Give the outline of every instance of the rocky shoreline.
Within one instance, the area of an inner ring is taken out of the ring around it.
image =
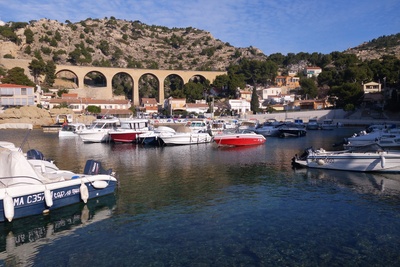
[[[73,114],[73,122],[80,122],[89,125],[95,120],[95,116],[91,115],[75,114],[72,109],[64,108],[47,110],[32,106],[25,106],[18,108],[11,108],[3,110],[0,110],[0,124],[11,123],[27,123],[32,124],[34,128],[40,128],[43,126],[47,126],[54,125],[58,114]],[[317,110],[312,112],[308,111],[303,112],[289,113],[289,115],[285,113],[277,113],[257,115],[248,115],[249,118],[257,119],[260,121],[264,121],[271,118],[284,121],[286,116],[290,116],[303,119],[306,123],[309,118],[317,116],[319,119],[326,118],[332,118],[334,122],[346,126],[363,126],[373,124],[381,124],[383,123],[400,125],[399,114],[397,114],[391,118],[379,119],[375,119],[355,114],[351,117],[345,119],[342,114],[337,111],[335,115],[329,114],[330,111],[318,111],[321,112],[326,112],[319,114]],[[398,119],[394,119],[395,116]],[[158,123],[154,122],[152,123],[156,124]]]
[[[73,110],[66,108],[47,110],[36,107],[23,106],[19,108],[11,108],[3,110],[0,110],[0,124],[7,123],[28,123],[32,124],[34,128],[39,128],[42,126],[47,126],[52,125],[56,123],[56,118],[58,114],[74,114],[73,122],[81,122],[86,124],[90,124],[95,118],[94,116],[90,115],[75,115]]]

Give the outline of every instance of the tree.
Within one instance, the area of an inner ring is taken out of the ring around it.
[[[101,113],[101,107],[97,106],[90,105],[87,107],[87,111],[94,114],[98,114]]]
[[[196,82],[190,81],[184,85],[183,91],[185,95],[188,102],[190,103],[194,103],[195,101],[196,100],[203,99],[203,97],[204,89],[208,89],[208,87],[199,82]]]
[[[36,59],[32,59],[32,60],[29,64],[28,68],[30,69],[31,73],[34,78],[34,81],[37,85],[38,83],[38,77],[44,73],[46,69],[46,64],[41,58],[40,60]]]
[[[218,75],[213,82],[213,86],[216,88],[223,89],[227,88],[228,84],[229,84],[229,80],[230,80],[228,75],[226,74],[222,74],[224,75]]]
[[[275,76],[278,69],[277,64],[270,60],[264,61],[253,60],[243,59],[239,65],[239,69],[235,74],[243,74],[245,78],[245,82],[252,85],[261,84],[266,85],[273,80]]]
[[[275,54],[270,54],[268,58],[269,60],[273,62],[279,66],[282,66],[284,61],[285,61],[285,56],[283,54],[279,53],[273,53]]]
[[[258,96],[256,92],[256,87],[254,86],[252,91],[251,104],[250,102],[251,106],[251,111],[252,109],[254,115],[255,114],[258,112],[259,108],[259,101]]]
[[[334,86],[329,90],[329,94],[332,96],[336,96],[338,98],[336,102],[336,106],[338,107],[342,107],[342,108],[348,104],[353,104],[355,107],[358,104],[363,94],[363,92],[361,84],[349,83],[345,83],[342,85],[338,86]]]
[[[183,94],[183,81],[179,76],[175,75],[171,75],[167,77],[164,82],[164,88],[165,96],[167,97],[171,96],[174,97],[179,97],[172,93],[176,91],[180,92],[177,95]]]
[[[32,30],[31,29],[26,29],[24,32],[25,37],[26,35],[26,43],[28,44],[32,44],[34,41],[34,34]]]
[[[53,85],[55,81],[56,76],[55,74],[56,66],[54,62],[49,60],[46,65],[45,68],[45,81],[44,79],[45,84],[49,86],[53,86]]]
[[[314,79],[310,78],[304,78],[300,80],[301,92],[301,94],[303,97],[309,99],[307,98],[314,99],[318,94],[318,89]]]
[[[9,70],[8,71],[6,75],[1,81],[4,83],[9,83],[14,84],[31,86],[35,86],[35,83],[33,82],[25,75],[24,70],[24,69],[20,67],[16,67]]]
[[[69,91],[66,89],[59,89],[57,92],[57,96],[60,97],[65,93],[66,95]]]

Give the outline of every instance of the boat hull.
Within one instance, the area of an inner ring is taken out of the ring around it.
[[[212,138],[208,133],[176,133],[176,134],[165,136],[160,135],[162,136],[158,137],[161,138],[165,145],[169,146],[170,145],[187,145],[196,144],[207,143],[211,142]]]
[[[108,132],[100,131],[96,132],[83,132],[79,133],[79,136],[84,143],[97,143],[108,142],[111,140],[109,134],[108,136]]]
[[[111,141],[118,142],[129,143],[136,142],[139,134],[143,133],[141,132],[111,132],[109,133]]]
[[[293,129],[288,128],[284,129],[279,129],[279,136],[282,137],[291,137],[289,136],[297,137],[301,137],[306,136],[307,131],[304,129]]]
[[[258,134],[260,134],[264,136],[271,136],[269,137],[279,136],[280,132],[278,128],[274,127],[261,127],[263,128],[258,128],[254,131]]]
[[[213,138],[213,141],[219,146],[248,146],[264,144],[266,142],[266,138],[263,135],[259,134],[228,134],[226,135],[222,135],[218,136],[218,135]]]
[[[52,184],[48,184],[47,187],[50,191],[53,203],[51,207],[47,207],[43,186],[39,186],[32,188],[32,186],[24,186],[12,188],[7,188],[7,194],[12,197],[14,212],[13,220],[34,215],[39,215],[50,211],[56,209],[77,203],[83,202],[81,195],[81,180],[76,178],[76,182],[72,180],[63,182],[59,185]],[[108,183],[107,187],[99,189],[95,188],[94,183],[90,182],[84,183],[88,189],[88,199],[91,199],[107,195],[114,193],[117,183],[115,179],[111,179],[106,182]],[[4,197],[0,197],[0,222],[3,222],[7,220],[5,214]],[[1,190],[5,189],[0,189],[0,195],[0,196],[5,194]]]
[[[72,123],[70,124],[65,125],[59,130],[58,135],[60,137],[76,137],[78,136],[78,132],[80,132],[86,129],[86,128],[85,124],[81,123]]]
[[[157,136],[148,136],[144,137],[139,137],[138,139],[138,143],[140,144],[152,146],[163,146],[164,144],[164,143],[161,138],[160,138]]]
[[[370,172],[400,172],[400,154],[398,153],[394,154],[390,152],[385,152],[381,154],[373,153],[346,153],[334,155],[328,155],[324,154],[316,155],[310,155],[304,160],[297,160],[294,162],[300,165],[311,168],[320,169],[343,170],[347,171]]]

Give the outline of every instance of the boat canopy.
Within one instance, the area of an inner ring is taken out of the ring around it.
[[[23,154],[23,153],[17,151],[13,151],[5,148],[0,148],[0,187],[6,187],[14,185],[35,184],[42,184],[45,179],[29,162]]]

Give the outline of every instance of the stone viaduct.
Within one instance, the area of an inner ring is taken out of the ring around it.
[[[133,82],[133,105],[139,105],[139,79],[144,75],[150,74],[158,80],[159,102],[163,101],[164,97],[164,82],[167,77],[171,75],[175,75],[181,78],[184,84],[188,82],[195,76],[199,76],[210,81],[212,83],[218,75],[226,74],[226,72],[220,71],[200,71],[178,70],[141,69],[125,68],[93,67],[95,66],[82,66],[60,65],[56,65],[56,74],[57,74],[63,71],[67,71],[73,73],[77,78],[77,84],[79,88],[84,88],[84,77],[90,73],[94,72],[102,74],[106,80],[106,84],[104,88],[95,88],[102,90],[101,97],[106,99],[112,98],[112,80],[115,75],[121,73],[130,76]]]
[[[223,71],[202,71],[180,70],[169,70],[147,69],[119,68],[84,66],[62,65],[56,65],[56,74],[59,74],[65,71],[73,74],[76,78],[75,82],[80,90],[87,91],[87,96],[105,99],[110,99],[113,97],[112,88],[112,80],[115,75],[121,73],[128,75],[133,80],[133,100],[132,98],[133,105],[139,105],[139,80],[144,75],[149,74],[155,77],[158,81],[159,102],[164,101],[164,82],[167,77],[171,75],[175,75],[181,78],[184,84],[188,82],[195,76],[198,76],[208,80],[212,83],[218,75],[227,74]],[[21,67],[25,69],[25,73],[27,76],[32,78],[28,67],[31,60],[11,59],[0,58],[0,64],[4,66],[5,68],[10,69],[14,67]],[[106,83],[104,87],[97,87],[95,88],[85,87],[84,80],[85,82],[85,76],[93,72],[99,73],[105,77]]]

